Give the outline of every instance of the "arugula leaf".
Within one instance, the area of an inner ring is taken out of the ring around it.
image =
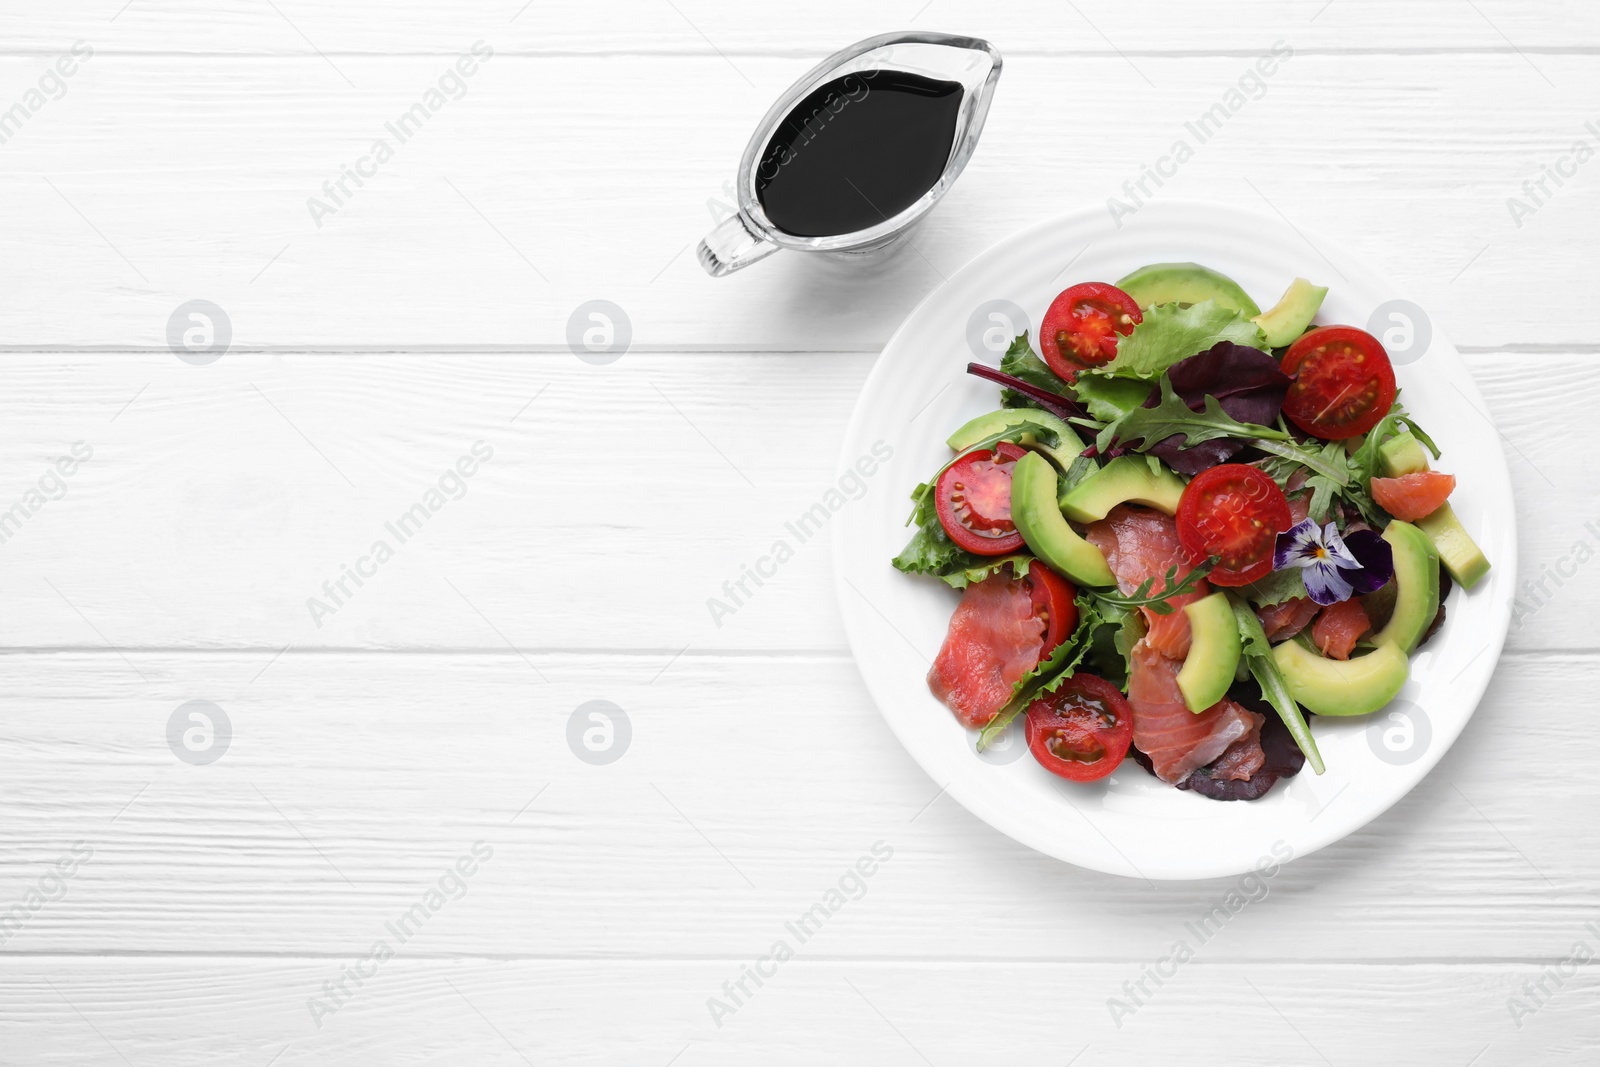
[[[1091,420],[1073,420],[1098,431],[1095,444],[1097,451],[1104,453],[1115,443],[1143,450],[1177,434],[1185,437],[1184,450],[1207,441],[1227,437],[1249,440],[1256,448],[1292,461],[1330,479],[1342,487],[1349,482],[1348,466],[1343,462],[1332,464],[1322,459],[1320,446],[1303,448],[1285,431],[1238,421],[1227,414],[1214,396],[1206,395],[1204,411],[1194,412],[1175,391],[1169,380],[1163,376],[1160,382],[1160,402],[1153,407],[1139,407],[1106,424]]]
[[[927,526],[938,522],[933,493],[935,487],[934,482],[918,483],[910,495],[914,508],[905,525]]]
[[[1264,697],[1278,713],[1293,739],[1317,774],[1323,774],[1325,767],[1309,727],[1279,670],[1259,619],[1248,603],[1231,596],[1229,600],[1239,628],[1244,661],[1260,688]]]
[[[1279,570],[1275,570],[1258,580],[1240,587],[1239,591],[1253,603],[1263,607],[1276,605],[1297,597],[1304,597],[1308,595],[1304,584],[1303,569],[1298,567],[1289,567]]]
[[[1174,364],[1224,341],[1259,349],[1266,347],[1263,331],[1239,310],[1224,307],[1212,299],[1188,306],[1175,303],[1157,305],[1146,310],[1142,322],[1118,343],[1116,357],[1104,367],[1086,374],[1153,380]]]
[[[1176,577],[1180,565],[1175,564],[1168,568],[1159,591],[1151,592],[1156,580],[1155,576],[1146,579],[1131,593],[1092,591],[1086,594],[1103,603],[1126,609],[1148,607],[1154,614],[1165,615],[1173,613],[1174,607],[1168,602],[1169,598],[1193,593],[1199,582],[1215,565],[1216,559],[1209,559],[1192,570],[1180,580]]]
[[[1314,472],[1307,478],[1306,487],[1312,490],[1309,506],[1309,516],[1321,525],[1328,521],[1334,496],[1349,485],[1348,473],[1343,484],[1323,474]],[[1320,452],[1320,459],[1331,467],[1349,469],[1349,464],[1342,441],[1329,441],[1324,444]]]
[[[1107,452],[1116,442],[1132,448],[1141,444],[1152,445],[1172,435],[1184,435],[1186,448],[1219,437],[1230,436],[1252,438],[1257,430],[1285,440],[1289,435],[1264,427],[1255,427],[1238,422],[1224,412],[1214,397],[1207,396],[1204,412],[1193,412],[1178,394],[1164,377],[1160,383],[1160,401],[1153,407],[1137,407],[1100,427],[1095,441],[1096,451]]]
[[[1094,630],[1106,623],[1092,600],[1087,595],[1080,595],[1075,602],[1079,612],[1079,620],[1073,634],[1030,672],[1014,684],[1011,696],[991,721],[980,732],[976,747],[981,753],[1030,704],[1040,696],[1055,691],[1065,680],[1073,675],[1091,646]]]
[[[1441,453],[1433,441],[1417,424],[1397,399],[1386,416],[1368,432],[1363,442],[1348,459],[1353,479],[1360,492],[1345,494],[1360,511],[1366,520],[1376,526],[1386,525],[1388,518],[1370,497],[1370,485],[1372,478],[1379,475],[1381,470],[1381,445],[1404,430],[1408,430],[1427,447],[1436,460]]]
[[[1071,387],[1092,417],[1103,422],[1110,422],[1143,405],[1151,391],[1149,385],[1140,381],[1087,375],[1081,375]]]

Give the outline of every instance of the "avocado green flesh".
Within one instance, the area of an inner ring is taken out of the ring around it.
[[[1439,558],[1454,580],[1469,590],[1488,573],[1491,565],[1482,551],[1465,530],[1448,502],[1431,514],[1419,520],[1416,525],[1433,543]]]
[[[1306,279],[1296,277],[1277,304],[1265,312],[1255,316],[1253,320],[1263,331],[1267,344],[1274,348],[1290,345],[1303,334],[1320,308],[1328,291],[1327,287],[1313,285]]]
[[[1427,471],[1429,467],[1427,455],[1421,443],[1409,432],[1404,432],[1384,442],[1379,449],[1380,464],[1386,477],[1399,477],[1409,474]]]
[[[1034,408],[1003,408],[974,418],[951,434],[946,443],[955,452],[964,451],[977,443],[1023,423],[1032,423],[1052,429],[1058,436],[1058,444],[1047,446],[1037,442],[1032,433],[1020,434],[1017,442],[1049,455],[1064,471],[1084,448],[1081,440],[1070,426],[1053,414]]]
[[[1237,310],[1252,318],[1261,314],[1260,308],[1236,282],[1219,272],[1194,263],[1161,263],[1144,266],[1132,272],[1116,283],[1116,287],[1129,295],[1143,309],[1159,304],[1176,302],[1190,304],[1213,300],[1225,307]]]
[[[1012,519],[1028,548],[1049,567],[1079,583],[1094,586],[1114,586],[1115,580],[1101,551],[1077,534],[1068,524],[1057,503],[1058,478],[1055,469],[1040,454],[1030,452],[1017,462],[1013,470],[1011,492]]]
[[[1490,563],[1460,522],[1447,501],[1433,513],[1418,521],[1416,525],[1431,541],[1441,561],[1454,580],[1469,590],[1490,570]],[[1397,477],[1428,470],[1429,466],[1427,455],[1419,441],[1407,431],[1383,443],[1378,453],[1385,477]]]
[[[1336,716],[1359,716],[1378,710],[1395,697],[1408,679],[1409,663],[1406,653],[1396,644],[1384,643],[1369,652],[1346,661],[1324,658],[1294,639],[1274,647],[1273,656],[1291,694],[1298,704],[1319,715]]]
[[[1189,651],[1177,676],[1177,683],[1189,710],[1197,714],[1203,712],[1221,700],[1234,680],[1240,660],[1242,646],[1238,624],[1226,593],[1217,592],[1184,607],[1190,624],[1192,637]]]
[[[1144,504],[1174,516],[1186,484],[1178,475],[1164,468],[1158,473],[1152,471],[1149,461],[1142,457],[1126,455],[1114,459],[1073,487],[1061,500],[1061,509],[1070,520],[1086,523],[1101,520],[1117,505],[1126,502]]]
[[[1374,644],[1396,644],[1405,654],[1414,649],[1437,614],[1439,599],[1439,556],[1429,538],[1417,526],[1396,520],[1385,529],[1382,537],[1391,545],[1394,567],[1394,583],[1397,588],[1395,604],[1387,625],[1370,638]]]

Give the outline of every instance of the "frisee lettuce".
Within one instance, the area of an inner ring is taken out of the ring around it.
[[[945,583],[958,590],[964,590],[968,585],[978,583],[1010,566],[1012,577],[1025,578],[1034,559],[1025,553],[1001,557],[973,557],[977,561],[969,566],[961,567],[939,575]]]

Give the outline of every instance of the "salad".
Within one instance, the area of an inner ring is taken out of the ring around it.
[[[1449,505],[1456,478],[1432,468],[1440,451],[1401,405],[1391,361],[1379,340],[1352,325],[1313,325],[1328,290],[1300,278],[1265,312],[1229,277],[1195,263],[1144,266],[1118,281],[1077,283],[1055,297],[1043,318],[1036,348],[1025,333],[1013,341],[997,369],[974,362],[967,371],[1000,386],[999,408],[956,429],[947,440],[954,457],[912,492],[914,535],[892,564],[905,573],[939,578],[962,594],[927,682],[984,749],[1020,717],[1029,751],[1048,772],[1078,783],[1106,778],[1130,755],[1163,782],[1217,800],[1255,800],[1306,764],[1325,770],[1307,716],[1362,716],[1384,708],[1408,680],[1410,653],[1436,633],[1454,584],[1470,590],[1491,566]]]

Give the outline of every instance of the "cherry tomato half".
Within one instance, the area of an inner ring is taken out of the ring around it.
[[[960,548],[975,554],[989,556],[1005,555],[1019,549],[1024,543],[1011,518],[1011,479],[1016,461],[1025,455],[1025,450],[1009,442],[1000,442],[992,449],[975,450],[960,457],[939,476],[935,489],[936,512],[945,531]]]
[[[1112,285],[1098,282],[1077,284],[1063,291],[1052,301],[1041,325],[1039,342],[1041,355],[1050,368],[1065,381],[1073,381],[1080,370],[1109,363],[1116,355],[1119,337],[1128,335],[1142,320],[1142,312],[1132,297]]]
[[[1118,688],[1100,677],[1077,672],[1054,692],[1045,694],[1031,704],[1026,711],[1026,737],[1031,752],[1043,768],[1062,778],[1080,782],[1097,780],[1111,774],[1125,758],[1132,739],[1133,718],[1131,708]]]
[[[1303,335],[1289,347],[1280,366],[1293,379],[1283,403],[1283,413],[1302,430],[1322,439],[1337,440],[1368,433],[1389,411],[1397,394],[1393,367],[1380,341],[1364,331],[1350,326],[1329,326],[1315,329]]]
[[[1077,592],[1073,584],[1055,573],[1037,559],[1030,563],[1025,581],[1029,584],[1035,614],[1042,616],[1047,624],[1039,657],[1042,661],[1075,631],[1078,619],[1078,612],[1075,602]]]
[[[1179,540],[1194,562],[1218,556],[1218,564],[1206,577],[1217,586],[1240,586],[1259,579],[1272,570],[1276,535],[1293,525],[1289,503],[1277,484],[1258,468],[1243,464],[1223,464],[1203,471],[1191,480],[1180,498],[1176,521]]]

